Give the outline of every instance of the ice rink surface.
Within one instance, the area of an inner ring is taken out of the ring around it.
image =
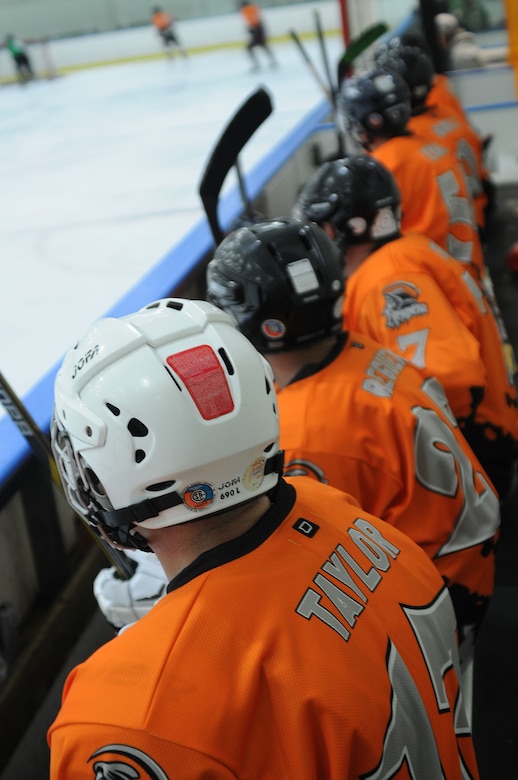
[[[243,170],[247,171],[325,98],[322,91],[293,43],[274,46],[279,66],[273,69],[260,54],[261,69],[253,73],[243,48],[229,49],[172,60],[165,59],[85,70],[52,80],[43,80],[0,88],[0,247],[2,262],[0,302],[0,369],[17,394],[22,397],[62,356],[93,320],[103,315],[157,263],[204,215],[197,188],[210,152],[233,113],[256,88],[263,85],[271,95],[274,111],[252,138],[240,157]],[[336,62],[342,50],[339,37],[327,40],[331,63]],[[305,44],[319,71],[323,73],[317,42]]]

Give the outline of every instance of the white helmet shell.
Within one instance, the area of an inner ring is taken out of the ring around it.
[[[69,502],[92,525],[100,524],[106,531],[120,526],[156,528],[187,522],[202,516],[222,512],[271,490],[276,484],[283,465],[278,446],[279,428],[273,378],[269,364],[234,326],[229,316],[208,302],[173,298],[157,301],[134,314],[117,319],[107,318],[98,321],[65,357],[55,383],[55,405],[52,432],[53,449]]]
[[[450,13],[443,12],[435,15],[435,23],[438,30],[441,33],[448,39],[452,37],[460,28],[459,22],[456,16]]]

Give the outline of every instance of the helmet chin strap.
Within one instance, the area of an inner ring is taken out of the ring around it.
[[[109,532],[111,541],[126,548],[137,549],[143,552],[154,552],[149,546],[146,539],[131,526],[125,526]]]
[[[124,527],[130,528],[135,524],[141,523],[148,519],[156,517],[164,510],[183,504],[183,498],[175,491],[154,498],[150,498],[138,503],[118,509],[106,510],[99,510],[96,514],[98,520],[104,528],[113,529]]]
[[[95,519],[111,542],[124,547],[135,548],[147,552],[152,552],[145,538],[137,531],[136,526],[148,519],[156,517],[164,510],[183,504],[183,499],[177,491],[172,492],[122,508],[109,510],[98,510],[95,514]],[[282,475],[284,460],[284,451],[280,451],[266,460],[264,472],[265,476],[274,473]],[[207,518],[210,515],[202,515]]]
[[[140,534],[136,530],[135,526],[122,526],[119,528],[109,529],[103,525],[101,520],[95,515],[96,524],[92,526],[97,534],[112,546],[125,549],[137,549],[143,552],[153,552],[147,543],[147,540]]]
[[[130,506],[112,510],[98,510],[95,514],[95,519],[111,543],[132,549],[136,549],[146,552],[153,552],[146,540],[137,530],[137,524],[153,517],[157,517],[161,511],[183,503],[182,498],[175,490],[159,497],[151,498]]]

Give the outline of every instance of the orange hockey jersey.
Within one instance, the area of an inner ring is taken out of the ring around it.
[[[367,335],[379,343],[392,349],[438,379],[444,387],[448,400],[457,420],[464,421],[473,416],[487,386],[487,371],[482,358],[479,342],[462,320],[435,277],[435,273],[424,262],[422,256],[430,252],[438,265],[443,262],[442,252],[436,250],[425,236],[407,235],[383,245],[371,254],[347,280],[344,304],[344,327]]]
[[[246,23],[249,28],[253,28],[258,27],[261,23],[261,18],[260,14],[259,9],[255,4],[248,4],[241,7],[241,13]]]
[[[402,233],[416,232],[429,237],[457,260],[464,264],[475,276],[482,277],[485,271],[482,249],[476,221],[474,205],[463,170],[447,146],[413,134],[388,139],[371,154],[391,171],[401,192],[402,208]]]
[[[500,521],[498,498],[486,474],[462,435],[448,406],[443,389],[435,379],[427,378],[403,358],[365,336],[352,332],[330,360],[297,378],[278,392],[282,448],[285,452],[285,473],[292,475],[304,474],[341,489],[355,497],[363,508],[402,530],[418,544],[434,562],[450,588],[460,623],[466,624],[482,617],[494,584],[494,560],[493,545]]]
[[[497,321],[481,284],[464,268],[424,236],[406,235],[379,248],[348,278],[344,307],[345,327],[364,333],[402,355],[439,379],[445,390],[452,409],[470,443],[498,489],[502,492],[503,484],[496,477],[497,469],[509,470],[518,442],[518,404],[515,383],[516,367],[513,351],[502,324]],[[466,411],[478,388],[484,386],[484,392],[471,416]]]
[[[166,12],[162,11],[156,11],[152,16],[152,22],[155,27],[160,31],[164,31],[171,27],[173,23],[173,17]]]
[[[450,80],[445,74],[435,73],[432,85],[426,99],[426,104],[430,106],[438,105],[444,108],[448,108],[461,117],[466,121],[467,117],[464,108],[457,94],[456,93]]]
[[[458,780],[478,777],[471,736],[458,683],[459,665],[454,636],[455,618],[446,587],[425,554],[402,533],[362,511],[348,495],[310,480],[300,478],[281,484],[276,502],[258,524],[242,537],[203,554],[169,585],[170,592],[143,618],[107,644],[68,676],[61,711],[50,730],[51,780],[122,776],[144,780],[237,780],[343,780],[364,777],[389,777],[400,763],[400,775]]]
[[[488,177],[488,172],[483,163],[483,145],[481,137],[468,121],[464,120],[450,109],[439,106],[432,106],[422,113],[412,116],[408,124],[408,128],[417,135],[447,146],[461,164],[465,174],[473,200],[477,225],[482,228],[485,222],[485,209],[488,200],[482,182]]]

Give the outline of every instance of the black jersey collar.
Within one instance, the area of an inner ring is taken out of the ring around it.
[[[336,338],[336,342],[322,361],[318,363],[311,363],[306,365],[292,378],[288,384],[288,386],[300,380],[304,379],[317,373],[332,363],[344,348],[347,342],[348,336],[348,332],[340,332]]]
[[[168,593],[180,587],[201,574],[245,555],[258,547],[279,527],[294,505],[296,496],[295,489],[281,478],[277,487],[272,505],[263,517],[250,529],[242,535],[203,553],[171,580],[167,588]]]

